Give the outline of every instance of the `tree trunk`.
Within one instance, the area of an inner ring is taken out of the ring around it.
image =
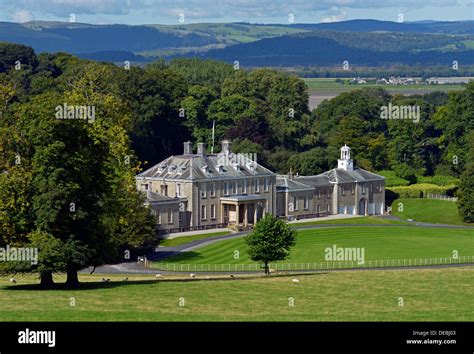
[[[76,270],[72,269],[71,270],[67,270],[67,273],[66,286],[71,288],[75,288],[79,287],[79,283],[78,274]]]
[[[45,271],[47,272],[42,272],[40,275],[40,287],[42,288],[49,289],[53,287],[54,286],[54,282],[53,278],[52,273],[51,271]]]
[[[268,262],[266,262],[264,263],[265,275],[268,276],[270,274],[269,269]]]

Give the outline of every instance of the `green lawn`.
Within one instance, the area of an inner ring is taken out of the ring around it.
[[[324,262],[325,248],[335,246],[340,247],[351,247],[364,248],[365,260],[380,260],[451,257],[454,249],[458,251],[460,256],[474,256],[474,229],[425,228],[409,226],[389,227],[361,227],[352,228],[344,227],[333,227],[303,230],[299,230],[296,246],[291,250],[290,258],[283,262],[289,263],[310,262]],[[246,253],[246,247],[243,237],[221,241],[172,257],[165,259],[164,262],[182,264],[241,264],[256,263],[251,261]],[[239,259],[234,258],[237,250],[239,254]]]
[[[378,271],[327,272],[310,275],[273,276],[269,278],[261,277],[231,280],[188,280],[156,281],[153,276],[129,276],[129,282],[122,282],[123,276],[108,276],[113,280],[109,283],[100,283],[101,276],[80,276],[81,281],[86,281],[81,290],[40,290],[22,285],[37,283],[32,277],[17,277],[18,284],[11,286],[7,277],[0,277],[0,321],[474,321],[473,269],[469,267],[455,268]],[[291,278],[299,278],[300,283],[292,283]],[[289,306],[289,298],[293,298],[295,306]],[[403,306],[399,306],[399,299],[403,297]],[[184,302],[184,306],[179,306],[180,297]],[[64,281],[64,277],[55,278],[59,281]],[[74,299],[76,306],[69,306]]]
[[[392,214],[404,219],[412,219],[416,221],[432,223],[445,224],[465,225],[470,226],[466,223],[463,223],[458,213],[458,210],[455,202],[439,200],[419,198],[401,198],[396,200],[392,204]],[[399,203],[403,203],[403,211],[399,211]]]
[[[394,220],[383,218],[376,216],[368,216],[366,217],[357,217],[344,219],[322,220],[317,221],[301,222],[289,224],[290,226],[294,227],[312,225],[317,225],[326,224],[330,225],[337,224],[369,224],[373,225],[378,224],[385,225],[383,224],[399,225],[408,224],[407,222]]]
[[[232,233],[228,231],[224,231],[222,232],[208,233],[196,235],[188,236],[177,237],[172,239],[167,239],[163,240],[160,242],[160,246],[164,246],[168,247],[172,246],[176,246],[188,243],[196,240],[205,239],[203,238],[222,236],[231,234]]]

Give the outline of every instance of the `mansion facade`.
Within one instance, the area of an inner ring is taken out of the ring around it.
[[[374,215],[384,213],[385,205],[384,177],[353,166],[349,146],[342,147],[338,167],[318,175],[310,176],[278,175],[259,164],[252,155],[232,153],[230,141],[223,141],[221,152],[217,154],[207,154],[204,143],[197,143],[197,152],[193,154],[191,142],[185,142],[182,155],[172,156],[136,176],[137,188],[146,194],[146,203],[156,217],[161,232],[173,232],[195,230],[229,226],[246,227],[253,225],[267,213],[288,219],[297,219],[324,216],[335,214]]]

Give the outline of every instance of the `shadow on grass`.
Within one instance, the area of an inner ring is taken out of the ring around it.
[[[152,280],[138,280],[134,281],[109,281],[111,282],[92,281],[80,282],[78,287],[72,287],[68,286],[64,283],[57,283],[49,288],[45,288],[37,284],[11,285],[3,287],[4,290],[42,290],[46,291],[53,290],[58,291],[56,290],[74,291],[102,289],[108,289],[120,287],[130,285],[148,285],[157,283],[160,281]]]
[[[297,277],[302,278],[310,276],[328,274],[325,272],[317,272],[313,273],[303,273],[275,274],[265,277],[263,273],[257,273],[251,276],[245,275],[226,274],[209,276],[209,278],[205,278],[197,273],[196,278],[182,278],[166,279],[166,278],[158,280],[153,279],[121,281],[120,280],[107,282],[95,281],[91,281],[81,282],[78,287],[73,288],[69,287],[64,283],[58,283],[50,288],[41,287],[40,284],[10,285],[4,286],[1,290],[16,291],[73,291],[106,289],[110,289],[132,285],[156,285],[162,283],[179,283],[202,282],[240,281],[260,279],[269,279],[291,277]]]
[[[181,252],[177,251],[179,252],[173,252],[175,253],[171,256],[165,258],[162,256],[163,259],[158,259],[157,261],[165,262],[167,263],[171,263],[187,261],[194,261],[205,258],[200,254],[198,253],[193,251]]]

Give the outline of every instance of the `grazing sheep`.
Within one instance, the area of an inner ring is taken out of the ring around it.
[[[106,279],[104,278],[102,278],[101,282],[106,282]]]
[[[191,278],[195,278],[196,275],[193,273],[191,273],[190,276]]]
[[[293,277],[292,282],[297,283],[301,282],[300,281],[299,279],[294,278]]]
[[[234,278],[234,275],[232,274],[231,273],[230,278]]]
[[[155,276],[156,278],[160,278],[163,276],[160,274],[156,274]]]
[[[18,283],[17,282],[15,278],[10,278],[9,281],[14,284]]]
[[[110,282],[110,279],[108,278],[107,277],[106,282]]]
[[[125,280],[123,281],[128,281],[129,278],[127,277],[123,279]]]

